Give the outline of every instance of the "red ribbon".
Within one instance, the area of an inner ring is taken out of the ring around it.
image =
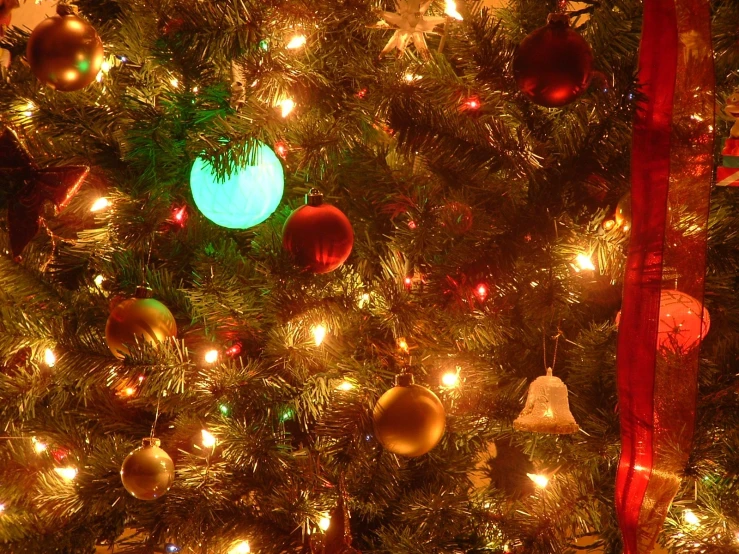
[[[632,163],[632,225],[618,342],[618,384],[622,447],[616,482],[616,507],[624,542],[624,554],[647,554],[652,552],[691,450],[695,415],[699,348],[677,353],[659,352],[657,346],[661,290],[675,288],[703,302],[707,223],[713,159],[714,81],[709,0],[645,0],[639,67],[640,98],[634,124]]]

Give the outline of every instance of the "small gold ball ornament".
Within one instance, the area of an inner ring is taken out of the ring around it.
[[[27,56],[31,69],[40,81],[54,89],[65,92],[81,90],[95,80],[102,66],[104,54],[102,41],[93,26],[76,15],[69,5],[60,4],[57,8],[57,15],[47,18],[36,27],[30,36],[27,47]]]
[[[622,229],[623,232],[627,233],[630,231],[632,223],[631,194],[627,192],[619,201],[616,208],[615,215],[614,215],[617,227]]]
[[[167,452],[160,448],[160,440],[156,438],[145,438],[142,442],[142,446],[130,453],[123,462],[120,473],[124,488],[134,497],[141,500],[154,500],[164,495],[172,485],[175,477],[174,464]]]
[[[444,433],[446,416],[444,408],[437,396],[427,388],[414,384],[412,374],[401,374],[396,377],[396,385],[380,397],[373,411],[373,417],[375,436],[386,449],[396,454],[407,457],[417,457],[426,454],[438,444]]]
[[[125,300],[116,305],[109,317],[106,325],[105,334],[107,344],[114,356],[123,359],[129,352],[128,346],[135,344],[137,340],[153,344],[163,341],[168,338],[176,336],[177,330],[175,319],[169,309],[159,301],[147,297],[149,292],[145,287],[139,287],[135,298]]]

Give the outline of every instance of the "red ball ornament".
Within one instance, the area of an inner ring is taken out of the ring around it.
[[[69,6],[60,4],[57,8],[57,15],[44,20],[33,31],[27,44],[27,57],[31,68],[38,79],[50,87],[64,92],[80,90],[94,81],[102,66],[104,54],[102,41],[93,27],[75,14]]]
[[[340,267],[349,256],[352,250],[354,239],[354,233],[350,222],[343,212],[331,205],[323,203],[323,195],[316,189],[312,189],[306,197],[306,204],[293,212],[286,221],[283,230],[283,246],[293,257],[296,264],[313,273],[328,273]]]
[[[658,335],[658,349],[679,353],[686,353],[696,347],[709,331],[710,327],[710,317],[708,312],[698,300],[686,294],[676,290],[663,290],[661,296]]]
[[[514,77],[520,90],[534,103],[547,107],[561,107],[573,101],[587,89],[592,76],[593,55],[589,45],[582,37],[569,27],[569,17],[565,14],[550,14],[547,25],[535,30],[522,41],[514,55],[513,66]]]

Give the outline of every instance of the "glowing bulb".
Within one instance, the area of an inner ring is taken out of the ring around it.
[[[397,342],[398,346],[399,349],[405,352],[408,352],[409,348],[409,346],[407,342],[404,338],[400,338]]]
[[[290,40],[286,46],[287,49],[297,49],[302,47],[306,44],[307,40],[305,36],[301,34],[295,34]]]
[[[34,451],[38,454],[40,454],[47,450],[47,445],[44,443],[37,440],[36,437],[32,437],[32,441],[34,449]]]
[[[188,216],[186,206],[181,206],[183,207],[173,209],[173,217],[174,221],[182,226],[186,221]]]
[[[47,348],[44,353],[44,360],[45,364],[49,367],[54,367],[55,363],[56,365],[57,358],[54,352],[51,348]]]
[[[326,337],[327,331],[326,327],[322,324],[318,324],[312,328],[312,332],[314,337],[315,345],[320,346]]]
[[[406,82],[410,83],[420,79],[423,77],[409,72],[405,74],[403,78]]]
[[[251,552],[249,542],[247,541],[239,541],[229,550],[229,554],[248,554]]]
[[[460,21],[463,20],[463,17],[457,10],[456,4],[454,0],[446,0],[445,13],[449,17]]]
[[[610,220],[605,220],[603,223],[603,228],[607,231],[609,231],[614,228],[616,224],[615,220],[609,219]]]
[[[285,118],[294,110],[295,104],[294,100],[290,98],[282,99],[278,104],[280,108],[282,117]]]
[[[218,350],[212,349],[205,353],[204,359],[206,363],[211,364],[212,364],[218,361],[219,355],[219,354]]]
[[[686,509],[683,514],[685,522],[689,525],[695,527],[699,526],[701,522],[697,515],[690,509]]]
[[[549,483],[549,479],[546,475],[527,473],[527,476],[532,480],[537,487],[542,488],[546,488]]]
[[[589,255],[583,253],[579,253],[576,258],[576,265],[578,270],[587,270],[592,271],[596,269]]]
[[[176,78],[171,78],[170,81],[169,81],[172,87],[177,88],[179,87],[179,80]]]
[[[199,92],[199,88],[198,86],[194,86],[192,89],[192,91],[195,95],[196,94]]]
[[[4,512],[6,508],[5,504],[0,503],[0,513]]]
[[[443,386],[451,388],[457,387],[459,384],[459,374],[458,370],[456,371],[450,371],[446,373],[442,376],[442,382]]]
[[[109,202],[107,198],[101,197],[94,202],[90,208],[90,212],[97,212],[101,211],[105,209],[109,206]]]
[[[201,442],[203,447],[208,448],[214,448],[217,443],[217,439],[207,430],[203,429],[201,432]]]
[[[323,514],[318,523],[319,527],[323,532],[327,531],[330,525],[331,521],[327,514]]]
[[[353,390],[354,386],[351,382],[347,381],[343,381],[343,382],[339,384],[336,388],[341,391],[348,391]]]
[[[404,283],[407,288],[411,287],[412,285],[412,277],[408,276],[404,278]]]
[[[110,70],[112,66],[110,62],[106,60],[102,62],[101,67],[101,72],[104,73],[108,73]]]
[[[280,157],[284,159],[286,158],[288,153],[288,149],[287,145],[283,142],[280,141],[275,144],[275,151]]]
[[[36,110],[36,106],[34,102],[30,101],[26,104],[24,112],[23,110],[23,115],[27,117],[32,117],[35,110]]]
[[[97,287],[100,288],[105,280],[105,277],[101,274],[99,274],[94,277],[94,282]]]
[[[74,480],[77,475],[77,469],[73,467],[58,467],[54,469],[54,470],[59,476],[68,481]]]
[[[136,389],[133,387],[126,387],[123,392],[124,392],[124,395],[129,397],[134,395],[136,393]]]
[[[483,282],[475,288],[475,295],[480,302],[484,302],[489,294],[489,290],[487,286]]]
[[[368,293],[363,293],[358,303],[359,307],[362,308],[370,301],[370,294]]]

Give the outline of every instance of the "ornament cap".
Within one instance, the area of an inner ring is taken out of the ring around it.
[[[395,382],[395,386],[405,387],[410,386],[414,384],[414,376],[410,373],[402,373],[397,375],[396,374]]]
[[[323,204],[323,194],[319,189],[315,188],[311,188],[309,192],[305,197],[305,204],[309,206],[317,207]]]
[[[547,19],[547,23],[551,25],[555,25],[560,26],[569,27],[570,23],[570,16],[565,13],[550,13]]]
[[[142,299],[151,298],[153,292],[151,288],[145,285],[141,285],[136,288],[135,298]]]
[[[59,3],[56,8],[56,12],[58,16],[67,16],[71,15],[75,16],[77,15],[77,11],[74,6],[64,3]]]
[[[153,437],[147,437],[142,439],[142,447],[160,447],[161,443],[161,440],[157,438]]]

